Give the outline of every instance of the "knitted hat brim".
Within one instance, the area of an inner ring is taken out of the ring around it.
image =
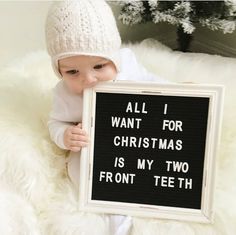
[[[114,64],[117,70],[117,72],[120,72],[121,68],[120,66],[121,62],[120,55],[119,51],[115,52],[113,51],[111,54],[109,53],[104,54],[104,52],[102,53],[98,53],[80,52],[69,52],[61,53],[53,57],[51,57],[51,61],[53,69],[58,78],[62,79],[62,76],[59,71],[58,61],[61,59],[66,58],[73,56],[85,55],[90,56],[97,56],[111,60]]]

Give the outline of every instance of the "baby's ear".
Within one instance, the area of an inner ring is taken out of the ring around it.
[[[58,71],[61,76],[62,76],[61,69],[60,71],[60,66],[58,64]]]

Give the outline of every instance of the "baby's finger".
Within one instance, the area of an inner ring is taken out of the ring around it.
[[[70,150],[74,152],[79,152],[81,149],[81,147],[75,146],[71,147],[70,146]]]
[[[76,126],[72,129],[71,133],[74,134],[86,135],[86,131],[85,131],[79,127],[77,126]]]
[[[76,146],[74,147],[84,147],[88,145],[88,143],[86,142],[73,140],[71,141],[70,142],[70,146],[72,147]]]
[[[81,128],[83,127],[76,125],[78,126],[74,126],[73,129],[73,134],[74,132],[77,133],[77,132],[82,134],[85,135],[86,133],[87,132],[83,129]]]
[[[85,142],[89,142],[89,139],[87,135],[80,135],[74,134],[71,136],[71,140],[81,141]]]

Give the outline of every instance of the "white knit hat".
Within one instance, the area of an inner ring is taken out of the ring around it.
[[[121,39],[117,27],[116,22],[111,9],[107,3],[103,0],[66,0],[62,1],[56,1],[50,6],[46,20],[45,29],[47,50],[51,58],[52,66],[54,71],[59,78],[62,77],[58,69],[58,60],[67,57],[75,55],[88,55],[104,57],[111,60],[115,65],[118,71],[120,71],[120,62],[119,51],[121,44]]]

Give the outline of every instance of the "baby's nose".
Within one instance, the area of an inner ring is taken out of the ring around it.
[[[89,74],[85,76],[84,81],[86,85],[90,85],[96,82],[97,80],[95,76]]]

